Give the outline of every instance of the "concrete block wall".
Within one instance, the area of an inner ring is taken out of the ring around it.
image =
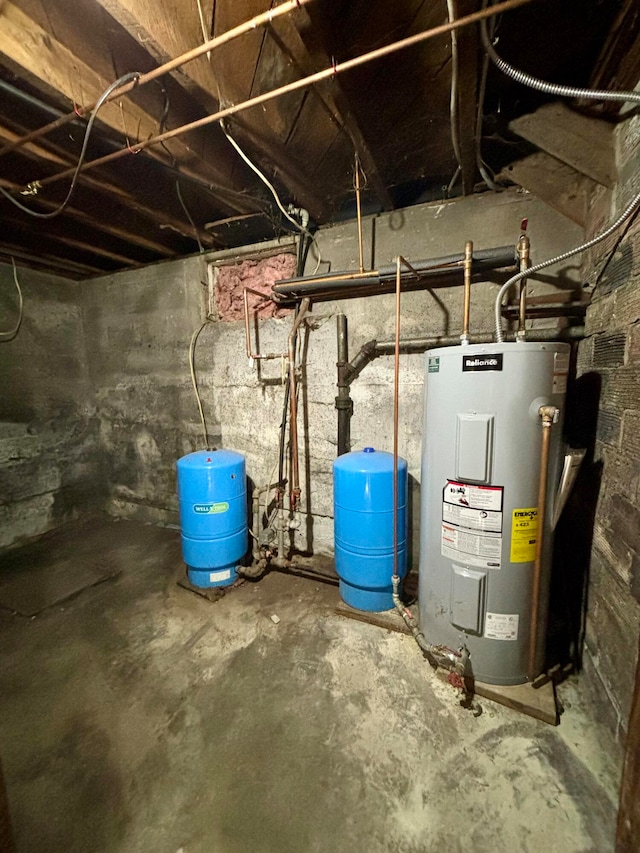
[[[594,289],[586,320],[587,338],[580,346],[577,368],[582,380],[590,384],[597,399],[597,425],[590,463],[590,475],[601,482],[594,515],[584,659],[585,673],[593,694],[622,742],[625,737],[630,708],[640,625],[640,359],[640,218],[615,235],[606,245],[594,248],[584,262],[584,281]],[[619,181],[611,194],[600,191],[594,201],[590,231],[598,231],[604,222],[617,216],[640,187],[640,117],[633,117],[616,128]]]
[[[62,278],[17,268],[24,299],[24,317],[18,334],[13,340],[0,342],[0,548],[13,545],[95,510],[103,504],[104,494],[98,427],[87,366],[84,330],[79,302],[79,285]],[[11,265],[0,265],[0,312],[4,329],[13,325],[18,305]]]

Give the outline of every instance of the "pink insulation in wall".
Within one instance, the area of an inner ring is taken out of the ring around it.
[[[265,258],[250,260],[223,266],[217,268],[215,284],[215,298],[220,320],[233,321],[242,319],[244,315],[243,300],[243,291],[246,286],[265,294],[264,298],[249,293],[249,305],[252,313],[257,313],[262,318],[280,317],[285,315],[291,310],[276,306],[269,298],[272,285],[279,280],[294,277],[296,272],[296,258],[294,254],[284,253]]]

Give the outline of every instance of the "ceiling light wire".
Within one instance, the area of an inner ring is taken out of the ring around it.
[[[64,200],[56,209],[47,213],[35,211],[20,202],[0,185],[0,193],[22,211],[36,218],[48,220],[60,215],[65,209],[69,203],[76,187],[78,177],[85,160],[88,145],[95,120],[99,110],[114,91],[124,84],[137,80],[140,76],[140,72],[129,72],[116,80],[105,89],[96,103],[86,127],[82,146],[79,158],[73,174],[71,184]]]

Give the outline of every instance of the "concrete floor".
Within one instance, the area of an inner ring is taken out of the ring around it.
[[[120,562],[123,573],[30,620],[0,610],[0,744],[19,853],[366,853],[484,852],[603,853],[613,850],[619,756],[609,736],[590,717],[577,682],[564,684],[559,691],[566,710],[557,729],[485,701],[479,719],[460,707],[455,692],[432,674],[411,639],[335,615],[336,589],[316,582],[274,574],[256,584],[248,583],[213,604],[175,585],[180,559],[177,531],[101,519],[88,526],[65,528],[32,552],[46,573],[48,561],[63,553],[84,561],[98,554]]]

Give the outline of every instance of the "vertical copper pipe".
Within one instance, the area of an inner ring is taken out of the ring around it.
[[[393,426],[393,547],[393,576],[398,578],[398,440],[399,418],[399,366],[400,344],[400,315],[401,281],[401,266],[402,260],[399,255],[397,258],[395,300],[395,348],[394,371],[394,403]]]
[[[538,524],[533,576],[532,602],[531,606],[528,675],[531,682],[540,674],[536,670],[538,643],[538,622],[543,553],[545,541],[545,528],[548,474],[548,466],[551,430],[558,411],[554,406],[541,406],[539,412],[541,419],[542,433],[541,456],[538,498]]]
[[[465,251],[463,268],[464,272],[464,294],[463,317],[463,329],[461,337],[461,343],[465,344],[469,343],[470,302],[471,294],[471,285],[473,258],[473,242],[468,240],[465,244]]]
[[[519,306],[519,316],[518,337],[524,339],[526,334],[526,287],[527,281],[525,277],[520,283]],[[523,234],[519,239],[518,244],[518,255],[520,263],[520,273],[528,269],[530,261],[530,241],[527,235]]]
[[[301,301],[300,309],[294,322],[288,340],[289,379],[290,395],[290,435],[292,464],[290,494],[290,507],[292,511],[298,508],[301,493],[299,483],[299,454],[297,420],[297,395],[295,369],[295,340],[299,328],[309,307],[310,301],[308,297]]]
[[[358,239],[359,253],[359,272],[364,273],[363,237],[362,228],[361,196],[360,175],[360,163],[358,155],[356,153],[355,160],[355,186],[356,194],[357,216]]]

